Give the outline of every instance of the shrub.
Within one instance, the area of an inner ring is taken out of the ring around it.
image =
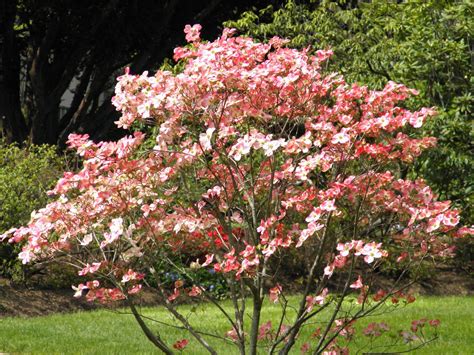
[[[402,173],[422,151],[435,145],[434,137],[414,138],[409,127],[419,128],[434,111],[426,108],[413,112],[397,104],[416,93],[402,85],[389,82],[380,92],[346,82],[339,74],[321,75],[321,67],[332,53],[322,50],[310,56],[306,50],[285,49],[283,39],[273,37],[267,45],[248,38],[232,36],[233,31],[226,28],[220,38],[210,43],[200,42],[199,25],[185,27],[189,47],[175,49],[175,59],[185,62],[180,74],[159,70],[154,76],[125,74],[120,77],[113,102],[122,115],[117,124],[127,128],[137,120],[155,122],[159,127],[152,151],[139,151],[145,135],[139,132],[115,142],[94,143],[85,135],[70,135],[68,144],[85,160],[82,171],[65,174],[52,191],[58,198],[33,215],[29,225],[8,231],[1,237],[14,242],[26,241],[19,258],[25,263],[51,257],[74,265],[86,281],[74,287],[76,296],[103,302],[125,299],[147,338],[164,353],[173,354],[172,347],[182,350],[189,342],[181,338],[173,345],[165,343],[150,327],[135,305],[143,285],[150,285],[180,326],[212,355],[217,353],[207,338],[233,342],[241,353],[255,354],[260,347],[286,354],[296,346],[304,351],[345,353],[355,335],[354,322],[371,314],[415,301],[403,291],[408,286],[400,279],[387,289],[374,288],[374,276],[385,262],[396,262],[407,272],[426,259],[451,255],[453,240],[474,232],[471,228],[458,228],[459,212],[446,201],[439,202],[423,180],[408,180]],[[280,282],[279,256],[288,249],[305,256],[305,286],[297,306],[289,306]],[[202,327],[190,325],[189,315],[181,314],[177,300],[209,300],[229,323],[227,334],[208,334]],[[191,270],[211,267],[222,276],[229,287],[234,313],[227,313]],[[415,320],[410,328],[394,336],[416,347],[436,336],[437,320]],[[177,246],[198,236],[206,239],[207,254],[185,265],[174,263]],[[370,324],[358,343],[368,352],[374,338],[390,333],[387,323]],[[265,322],[261,307],[265,298],[282,306],[280,323]],[[301,329],[310,325],[316,329],[310,339],[299,337]],[[159,270],[169,270],[177,280],[164,280]],[[314,322],[323,310],[330,310],[330,318]],[[333,277],[339,280],[334,287],[327,286]],[[250,313],[245,298],[250,297]]]
[[[0,230],[7,230],[19,224],[24,224],[28,222],[31,216],[31,212],[44,206],[48,201],[47,191],[52,188],[66,166],[63,159],[56,151],[55,147],[46,145],[40,146],[29,145],[23,148],[14,144],[10,144],[0,141]],[[11,278],[19,282],[23,277],[23,270],[17,258],[19,246],[1,244],[0,249],[0,275]]]

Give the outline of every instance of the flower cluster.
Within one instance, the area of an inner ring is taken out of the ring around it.
[[[355,240],[345,243],[338,243],[337,248],[339,254],[335,256],[334,261],[324,269],[324,274],[329,277],[331,276],[336,268],[340,269],[344,267],[347,263],[351,254],[355,256],[364,256],[364,261],[369,264],[373,263],[377,259],[388,256],[387,251],[381,249],[382,243],[377,243],[373,242],[365,243],[361,240]],[[359,288],[363,287],[359,278],[359,283],[351,285],[351,288]]]

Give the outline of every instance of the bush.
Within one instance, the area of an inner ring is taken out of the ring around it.
[[[23,148],[15,144],[7,144],[0,140],[0,230],[4,231],[20,224],[24,224],[28,222],[33,211],[42,207],[49,201],[46,191],[52,188],[66,166],[64,158],[57,153],[55,147],[45,145],[39,146],[29,145]],[[15,281],[23,280],[23,269],[17,257],[19,246],[2,243],[0,247],[0,275],[11,278]]]

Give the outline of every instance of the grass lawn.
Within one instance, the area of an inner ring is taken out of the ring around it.
[[[142,333],[132,316],[107,310],[96,311],[31,318],[0,318],[0,353],[67,354],[145,354],[158,353]],[[431,319],[437,318],[441,320],[438,340],[412,353],[421,354],[474,354],[474,297],[424,297],[418,299],[415,303],[398,309],[383,317],[375,316],[360,322],[357,329],[373,321],[385,321],[394,329],[409,329],[411,320],[425,317]],[[204,304],[192,312],[189,305],[180,307],[182,312],[189,313],[191,322],[209,333],[223,334],[231,328],[216,312],[210,305]],[[172,344],[178,339],[189,338],[182,331],[154,324],[153,328],[161,333],[162,337]],[[163,308],[158,307],[142,309],[143,314],[170,323],[174,322]],[[272,320],[274,324],[278,323],[279,306],[267,304],[263,314],[263,321]],[[235,346],[223,344],[222,341],[210,339],[210,343],[222,354],[237,354]],[[205,354],[192,338],[184,353],[195,354]],[[299,354],[300,343],[318,326],[316,324],[305,329],[293,353]],[[230,309],[230,305],[225,302],[225,307]],[[328,316],[321,313],[320,318]],[[295,297],[289,301],[295,303]]]

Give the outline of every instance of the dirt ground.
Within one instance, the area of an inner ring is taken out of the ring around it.
[[[72,297],[74,292],[72,289],[36,289],[23,287],[11,286],[7,280],[3,279],[0,282],[0,317],[17,316],[23,316],[27,317],[45,315],[55,313],[61,313],[95,309],[103,306],[90,303],[82,299],[77,299]],[[409,291],[415,294],[426,295],[435,295],[439,296],[446,295],[474,295],[474,279],[469,274],[448,268],[442,268],[435,270],[429,281],[421,281],[411,287]],[[158,304],[158,299],[150,290],[144,290],[142,297],[142,303],[145,305],[154,305]],[[390,286],[391,281],[387,279],[378,280],[381,287],[386,287]]]
[[[73,297],[74,293],[73,289],[39,289],[16,286],[9,285],[4,279],[0,281],[0,318],[4,317],[15,316],[28,317],[45,315],[57,313],[66,313],[84,310],[91,310],[103,307],[111,307],[95,303],[88,302],[83,298],[78,299]],[[156,296],[149,290],[144,290],[141,294],[141,303],[144,305],[157,305],[159,302]],[[117,302],[112,307],[120,307],[125,305]]]

